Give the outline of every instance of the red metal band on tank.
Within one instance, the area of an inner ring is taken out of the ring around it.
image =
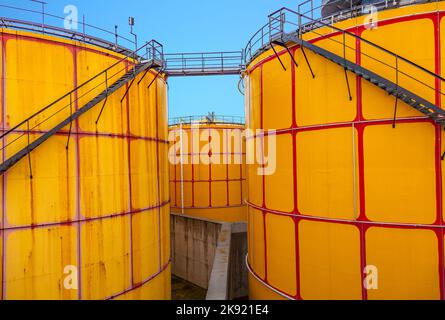
[[[158,246],[159,252],[159,270],[162,271],[162,242],[161,231],[162,227],[161,218],[161,208],[158,208],[158,242],[159,248]],[[160,177],[161,177],[160,172],[160,160],[159,155],[160,157],[159,143],[156,146],[157,153],[156,157],[157,169],[157,185],[158,203],[161,203],[161,198]],[[155,90],[155,107],[156,113],[155,111],[156,117],[156,137],[159,138],[159,121],[158,88],[158,82],[156,81],[154,86]]]
[[[71,134],[67,131],[62,131],[53,134],[59,136],[68,136],[68,135],[80,137],[95,137],[114,138],[126,140],[126,139],[133,140],[139,140],[150,141],[159,143],[164,144],[168,144],[169,142],[165,140],[159,139],[152,137],[148,137],[138,136],[123,134],[103,133],[99,132],[71,132]],[[43,130],[30,130],[30,134],[44,134],[49,131]],[[15,130],[12,132],[22,134],[29,132],[27,130]],[[6,132],[7,129],[0,129],[0,132]]]
[[[368,221],[366,214],[365,195],[365,173],[364,150],[364,130],[365,126],[358,123],[354,124],[357,135],[357,146],[358,168],[358,186],[359,204],[358,221]],[[362,225],[358,227],[360,240],[360,268],[359,272],[361,281],[361,286],[362,300],[368,300],[368,293],[365,287],[365,280],[366,276],[364,272],[367,265],[366,252],[366,233],[367,229]],[[357,111],[356,120],[360,121],[364,120],[363,109],[363,90],[362,84],[363,78],[356,76],[356,83],[357,87],[356,92],[357,98]],[[360,40],[356,38],[356,64],[361,65],[362,49]],[[357,27],[355,33],[360,37],[365,28]],[[352,169],[356,171],[356,168]]]
[[[195,205],[195,197],[194,193],[195,189],[195,184],[193,180],[191,186],[192,187],[191,191],[192,197],[192,207],[196,206]],[[194,131],[197,131],[194,129],[190,129],[192,138],[191,149],[192,155],[194,151]],[[195,177],[195,167],[194,160],[195,159],[191,158],[192,168],[192,179],[196,178]]]
[[[437,224],[444,226],[443,198],[443,173],[441,157],[442,151],[442,127],[436,124],[436,145],[435,156],[436,164],[435,162],[436,170],[436,190],[437,212]],[[441,296],[441,300],[445,300],[445,262],[444,230],[442,229],[436,233],[438,239],[439,261],[440,292]],[[435,59],[435,73],[441,75],[441,29],[440,25],[441,21],[441,17],[438,11],[433,20],[434,26]],[[441,90],[442,86],[441,82],[437,77],[435,82],[436,90],[436,95],[435,97],[437,106],[441,107],[442,103]]]
[[[131,288],[127,289],[124,291],[112,296],[105,299],[103,300],[113,300],[121,296],[131,292],[142,287],[146,284],[153,280],[163,273],[163,272],[167,270],[171,264],[171,258],[169,258],[168,262],[164,265],[161,268],[157,273],[151,276],[145,280],[138,284],[133,285]]]
[[[213,151],[211,146],[212,138],[210,129],[208,129],[208,133],[209,135],[208,139],[209,145],[209,155],[208,153],[209,161],[209,201],[209,206],[212,206],[212,151]]]
[[[295,243],[296,275],[296,294],[295,298],[302,301],[301,292],[300,265],[299,252],[299,221],[297,217],[292,217],[294,223],[295,233]],[[293,190],[294,208],[293,212],[296,212],[298,210],[297,183],[297,151],[296,134],[295,130],[292,134],[292,147],[293,155],[292,153],[293,179]],[[292,128],[297,128],[296,107],[296,67],[294,63],[291,63],[291,72],[292,94]],[[291,49],[291,54],[295,57],[296,48]]]
[[[59,222],[52,222],[20,226],[11,226],[0,230],[3,231],[25,230],[29,230],[59,226],[71,226],[78,223],[86,223],[103,220],[111,219],[128,216],[133,214],[142,213],[162,208],[170,204],[170,201],[166,201],[161,204],[139,209],[135,209],[135,210],[101,216],[88,218],[84,218],[80,220],[70,220]]]
[[[127,159],[129,191],[129,204],[130,212],[133,212],[133,206],[132,185],[131,162],[131,142],[130,138],[131,134],[130,125],[131,127],[130,118],[130,94],[127,94],[125,98],[127,118],[127,140],[126,138],[127,144]],[[133,218],[134,214],[133,213],[129,215],[130,224],[129,229],[129,235],[130,255],[129,259],[130,261],[130,276],[131,286],[135,285],[134,284],[134,256],[133,233]],[[127,62],[126,67],[126,73],[129,69],[129,65]],[[127,91],[129,89],[129,85],[128,82],[125,86]]]
[[[81,231],[82,225],[80,221],[82,220],[81,207],[81,176],[80,153],[80,141],[81,137],[75,134],[76,156],[75,160],[76,162],[76,216],[77,224],[76,229],[77,241],[76,245],[77,251],[78,287],[78,300],[82,300],[82,291],[83,287],[82,282],[82,248]],[[74,72],[74,87],[76,88],[78,85],[78,60],[77,58],[79,50],[76,45],[74,48],[73,60]],[[74,93],[74,105],[76,112],[79,108],[78,99],[78,92],[77,89]],[[75,133],[78,133],[80,130],[80,120],[76,118],[75,123]]]
[[[226,191],[227,197],[226,197],[227,202],[226,203],[228,207],[230,205],[230,201],[229,184],[229,161],[228,150],[226,150],[227,152],[226,156],[225,154],[226,166]],[[228,136],[226,133],[226,149],[228,146]],[[223,157],[224,159],[224,156]]]
[[[260,70],[260,128],[264,128],[264,90],[263,92],[264,86],[264,72],[263,65],[261,65]],[[263,226],[264,248],[264,260],[265,280],[267,283],[268,279],[268,269],[267,258],[268,254],[267,245],[267,229],[266,225],[267,213],[264,211],[262,211],[263,219]],[[262,206],[266,208],[265,187],[265,177],[266,176],[262,175]],[[264,164],[264,144],[261,139],[261,159]]]
[[[3,33],[0,33],[1,38],[0,40],[2,45],[1,48],[2,61],[2,65],[0,89],[2,93],[2,98],[0,102],[2,111],[2,128],[4,129],[6,125],[6,100],[5,96],[6,88],[6,48],[6,41]],[[6,255],[5,251],[6,247],[5,242],[6,238],[5,236],[5,232],[0,230],[1,231],[2,245],[2,253],[1,257],[2,265],[1,272],[2,276],[1,283],[2,288],[1,293],[0,300],[5,300],[6,295],[5,290],[6,292]],[[7,172],[2,175],[2,216],[1,228],[5,228],[6,216],[6,180]],[[2,153],[2,161],[6,160],[5,150],[3,148]],[[6,141],[5,137],[1,140],[4,147]]]

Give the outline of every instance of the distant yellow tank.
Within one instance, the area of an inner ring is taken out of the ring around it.
[[[56,134],[9,170],[1,177],[0,274],[0,298],[8,299],[170,299],[170,277],[167,109],[165,79],[159,76],[148,91],[148,86],[155,77],[154,71],[148,73],[143,80],[140,74],[124,100],[125,86],[109,97],[97,124],[96,123],[102,107],[102,102],[73,123],[70,135],[68,127]],[[121,59],[122,55],[91,45],[33,33],[0,29],[0,89],[1,127],[4,132],[29,116]],[[30,122],[30,140],[49,129],[46,123],[38,124],[49,114],[44,114]],[[1,141],[3,161],[17,151],[13,137]],[[74,111],[81,107],[80,102],[92,97],[90,85],[78,91],[72,99],[79,102],[71,106]],[[131,67],[122,63],[122,74]],[[17,132],[16,137],[20,138],[23,132]]]
[[[245,80],[247,99],[247,127],[251,129],[277,129],[277,171],[269,176],[257,176],[258,165],[248,165],[248,198],[250,293],[251,299],[441,299],[445,298],[444,231],[444,164],[440,157],[445,149],[444,129],[399,99],[394,129],[395,97],[360,77],[348,71],[351,99],[349,97],[344,68],[305,47],[307,63],[301,47],[291,44],[290,51],[298,66],[292,62],[291,56],[283,47],[275,46],[286,72],[271,49],[257,56],[248,64]],[[347,13],[334,26],[356,34],[406,58],[443,77],[445,68],[445,2],[417,4],[382,10],[372,17],[365,15],[347,19]],[[364,42],[347,38],[346,59],[369,69],[396,83],[396,58]],[[444,105],[444,82],[399,59],[399,84],[438,106]],[[342,34],[327,27],[305,32],[302,38],[343,58]]]
[[[245,146],[243,136],[244,125],[230,117],[223,117],[210,121],[204,117],[192,118],[177,119],[170,127],[170,138],[172,146],[171,152],[174,152],[178,161],[170,164],[170,190],[172,211],[198,217],[227,222],[246,221],[246,207],[245,203],[246,185]],[[175,141],[177,148],[172,148]],[[183,141],[181,146],[181,137]]]

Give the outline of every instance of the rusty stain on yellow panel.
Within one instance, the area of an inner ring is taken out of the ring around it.
[[[127,120],[126,101],[120,102],[124,95],[126,90],[126,85],[112,95],[108,97],[99,122],[95,125],[104,102],[100,103],[80,118],[79,125],[81,130],[89,132],[106,132],[116,134],[123,134],[127,132]],[[94,52],[82,50],[77,53],[77,66],[78,64],[77,75],[78,83],[80,84],[90,79],[119,61],[118,59],[111,57],[103,56]],[[106,89],[106,84],[110,85],[115,82],[126,73],[127,69],[125,62],[119,64],[111,68],[109,72],[103,74],[78,90],[78,106],[80,107],[84,105]]]
[[[77,290],[70,290],[65,288],[64,280],[68,276],[64,274],[66,266],[76,266],[77,262],[76,245],[77,241],[76,230],[75,226],[59,226],[48,228],[43,228],[11,231],[7,232],[6,240],[6,287],[5,298],[13,300],[30,299],[44,300],[67,299],[77,299]]]
[[[129,93],[129,99],[131,107],[129,111],[130,113],[130,130],[133,135],[139,136],[156,138],[156,101],[153,89],[147,90],[147,87],[154,78],[154,74],[148,73],[139,85],[132,87]],[[147,120],[148,118],[152,125],[147,125]],[[137,101],[137,103],[132,103],[133,101]],[[137,81],[140,81],[139,77]],[[150,81],[147,84],[146,81]]]
[[[156,273],[159,269],[159,241],[157,232],[158,226],[158,209],[152,209],[154,210],[145,211],[134,215],[132,220],[133,228],[133,265],[134,279],[135,283],[141,283]],[[151,230],[151,232],[147,232],[147,230]]]
[[[75,216],[76,204],[76,181],[75,177],[76,163],[76,152],[74,148],[66,149],[67,137],[57,135],[52,137],[38,148],[31,155],[31,162],[33,178],[30,178],[30,170],[28,161],[21,161],[7,172],[6,200],[7,204],[7,222],[13,226],[25,226],[37,224],[73,221]],[[12,154],[18,151],[13,143],[8,150]],[[19,135],[13,135],[10,139],[15,140]]]
[[[171,299],[171,268],[169,265],[165,270],[150,281],[147,282],[133,290],[120,296],[115,299],[117,300],[158,300],[160,296],[167,300]]]
[[[169,263],[170,259],[170,207],[171,206],[168,205],[164,206],[160,209],[161,225],[160,224],[161,230],[160,229],[161,234],[161,245],[162,249],[161,256],[161,267],[166,265]]]
[[[81,183],[82,214],[86,217],[97,217],[129,211],[129,200],[128,158],[127,141],[125,140],[106,137],[84,137],[80,139],[80,151],[83,156],[80,163]],[[101,161],[101,159],[113,159],[113,161]],[[100,201],[106,197],[107,201]]]
[[[130,142],[131,174],[132,191],[133,195],[132,200],[132,205],[133,209],[142,209],[154,206],[158,201],[157,175],[156,164],[152,162],[156,157],[157,152],[156,147],[156,142],[141,140],[134,140]]]
[[[82,224],[81,231],[82,257],[82,278],[83,298],[89,300],[103,299],[105,297],[110,297],[114,294],[122,292],[131,286],[130,253],[130,220],[128,216],[124,216],[108,219],[90,221]]]
[[[156,134],[159,118],[165,129],[166,100],[155,100],[166,95],[163,75],[156,80],[159,88],[151,94],[145,89],[154,77],[151,72],[138,86],[133,86],[127,99],[120,104],[126,86],[109,96],[99,122],[95,123],[103,103],[100,103],[73,123],[69,146],[67,132],[54,135],[17,164],[4,176],[6,189],[5,224],[1,226],[1,249],[5,244],[5,260],[4,297],[9,299],[103,299],[134,290],[144,281],[144,288],[154,288],[157,292],[143,293],[142,298],[170,298],[169,267],[160,273],[160,249],[165,267],[169,261],[168,209],[163,208],[160,222],[157,209],[148,211],[143,208],[158,206],[168,201],[168,167],[166,155],[168,144],[157,145]],[[71,41],[24,32],[3,30],[9,36],[6,49],[0,44],[0,51],[7,50],[6,93],[0,90],[1,102],[6,94],[7,126],[11,127],[73,88],[76,80],[78,85],[89,79],[117,61],[119,55],[107,50]],[[76,96],[80,101],[70,106],[68,96],[30,123],[30,129],[47,129],[54,126],[106,88],[105,77],[101,76],[87,86],[82,87]],[[11,143],[4,156],[10,156],[38,138],[43,132],[33,132],[29,135],[18,132],[4,142]],[[82,290],[66,290],[64,280],[68,277],[64,272],[69,265],[78,269]],[[122,63],[108,73],[108,86],[114,82],[129,69]],[[56,116],[38,126],[34,126],[51,115],[55,109],[61,110]],[[153,211],[155,220],[150,222],[140,218],[149,216]],[[131,218],[128,214],[131,209],[142,211]],[[151,110],[161,109],[163,115],[158,118]],[[157,187],[159,181],[161,195],[158,200]],[[130,131],[136,134],[130,138],[126,136]],[[77,122],[82,132],[77,133]],[[133,191],[130,204],[130,186]],[[0,67],[4,57],[0,54]],[[142,74],[135,80],[141,80]],[[127,108],[133,111],[127,114]]]
[[[71,51],[67,48],[59,44],[47,44],[42,42],[30,40],[12,38],[6,41],[6,54],[7,60],[5,60],[6,82],[6,108],[7,122],[11,128],[41,109],[61,96],[74,88],[74,74],[73,57]],[[46,119],[55,112],[53,108],[47,112],[44,112],[30,123],[31,128],[37,125],[40,130],[48,129],[66,118],[64,113],[57,114],[50,120],[38,125],[42,120]],[[62,108],[70,100],[64,100],[56,105],[57,109]],[[26,94],[22,94],[25,87],[26,89]]]

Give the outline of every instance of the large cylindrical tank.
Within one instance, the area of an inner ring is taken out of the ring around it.
[[[121,102],[128,85],[109,96],[101,114],[102,102],[72,123],[71,134],[68,127],[56,134],[19,162],[1,177],[0,274],[0,298],[8,299],[170,299],[169,204],[168,181],[168,134],[165,78],[161,76],[147,89],[156,73],[151,71],[144,77],[139,75],[125,99]],[[45,35],[0,29],[0,64],[1,82],[0,91],[2,132],[8,129],[121,59],[122,55],[95,46]],[[46,123],[39,125],[49,114],[42,115],[29,124],[32,129],[29,136],[31,140],[49,128]],[[81,107],[82,96],[92,98],[90,84],[73,95],[72,111]],[[2,140],[3,160],[19,150],[14,147],[3,148],[11,141]]]
[[[277,47],[279,55],[287,70],[283,68],[271,49],[248,64],[245,80],[247,90],[248,128],[276,129],[277,166],[274,174],[267,176],[256,175],[258,165],[248,165],[248,176],[250,297],[254,299],[441,299],[445,298],[444,231],[444,193],[445,188],[444,165],[441,156],[445,148],[444,129],[399,99],[394,129],[395,97],[366,80],[347,72],[352,97],[350,101],[344,68],[305,48],[307,62],[300,47],[294,45],[290,50],[299,66],[293,63],[287,51]],[[336,26],[354,33],[404,57],[444,77],[445,66],[445,42],[445,2],[435,2],[408,6],[379,12],[372,28],[360,17],[340,22]],[[395,66],[395,57],[358,40],[349,40],[346,58],[392,81],[396,81],[395,70],[382,63]],[[439,106],[445,102],[443,96],[434,91],[443,88],[443,83],[399,59],[399,84]],[[303,34],[305,39],[343,57],[342,35],[327,27]]]
[[[243,136],[244,125],[225,121],[214,122],[203,119],[193,123],[190,121],[178,122],[170,126],[170,139],[172,146],[171,151],[178,161],[170,161],[170,190],[172,211],[198,217],[227,222],[246,221],[246,208],[245,201],[246,195],[245,146]]]

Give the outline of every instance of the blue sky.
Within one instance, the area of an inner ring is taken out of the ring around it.
[[[64,6],[72,4],[78,8],[80,17],[84,14],[88,23],[114,31],[114,25],[119,25],[119,33],[129,34],[128,17],[133,16],[136,22],[135,30],[141,41],[149,40],[153,38],[163,43],[165,52],[172,53],[179,52],[224,51],[239,50],[244,48],[249,39],[260,27],[266,23],[268,14],[284,6],[295,8],[300,1],[280,0],[165,0],[161,1],[147,0],[128,0],[124,1],[112,0],[45,0],[47,4],[47,12],[57,15],[64,16]],[[239,76],[214,76],[212,77],[199,77],[173,78],[169,79],[169,100],[170,116],[200,115],[212,111],[222,115],[244,115],[244,99],[237,89]],[[39,5],[28,0],[0,0],[0,4],[9,4],[26,8],[39,9]],[[0,16],[14,17],[37,21],[39,16],[30,14],[23,15],[17,12],[0,8]],[[58,24],[63,27],[63,21],[52,21],[48,24]]]

